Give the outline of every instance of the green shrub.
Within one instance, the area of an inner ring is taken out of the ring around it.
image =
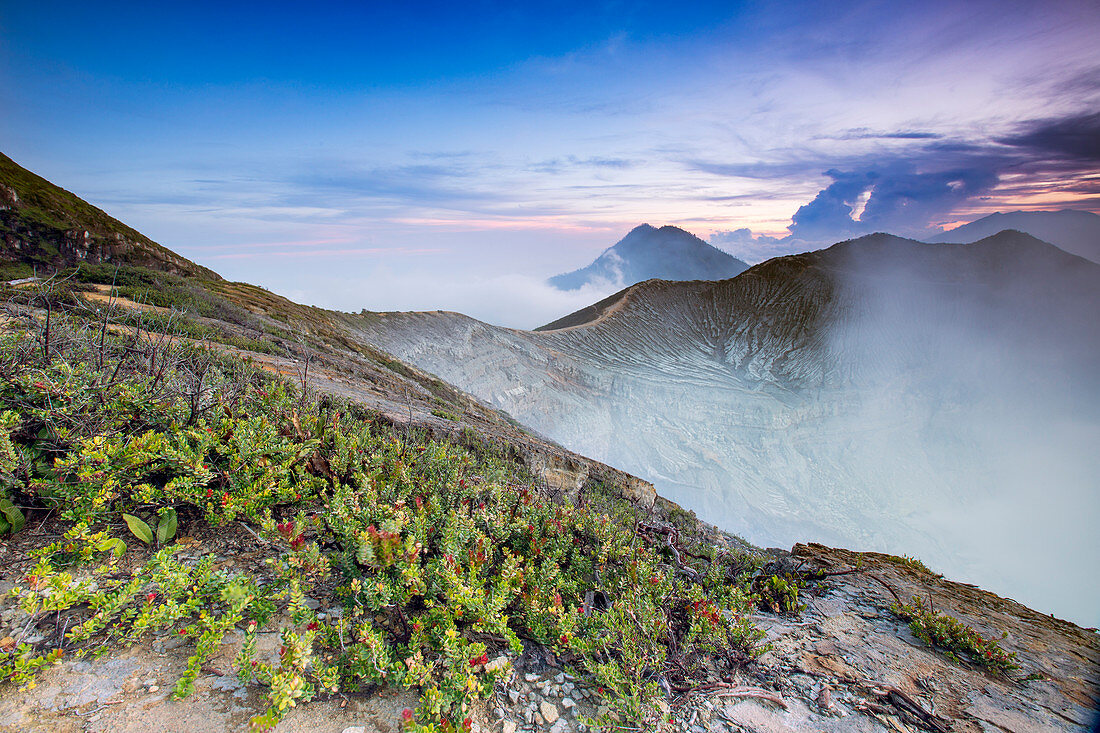
[[[787,574],[765,574],[757,577],[753,584],[753,597],[760,609],[779,614],[790,615],[798,615],[806,607],[798,602],[799,590],[802,586],[802,581],[797,575]]]
[[[637,532],[637,509],[603,486],[583,509],[539,494],[536,482],[478,439],[471,448],[381,426],[367,412],[331,400],[307,401],[287,382],[261,375],[240,361],[168,343],[156,355],[113,337],[102,348],[94,338],[45,358],[26,334],[0,338],[0,469],[11,477],[11,496],[30,506],[53,507],[70,526],[63,540],[40,550],[37,568],[15,594],[30,615],[74,608],[82,619],[53,650],[22,647],[0,654],[0,677],[28,685],[37,669],[56,660],[57,649],[81,653],[136,641],[152,631],[172,631],[194,642],[195,652],[175,691],[183,697],[227,631],[241,626],[247,638],[235,665],[241,680],[266,687],[271,707],[253,722],[256,729],[270,728],[293,706],[318,696],[377,684],[414,688],[421,696],[407,731],[457,731],[474,701],[487,697],[508,667],[505,647],[518,654],[526,638],[554,650],[602,689],[612,714],[642,726],[654,724],[662,679],[689,685],[757,653],[762,633],[747,621],[753,605],[734,573],[733,557],[692,558],[690,569],[672,560],[665,545]],[[165,518],[176,514],[212,526],[243,519],[279,548],[267,561],[275,582],[260,587],[251,576],[214,571],[208,560],[189,565],[176,560]],[[280,611],[288,615],[277,660],[258,659],[254,635]],[[144,544],[163,546],[134,574],[115,574],[117,560],[135,536]],[[305,602],[307,593],[343,607],[343,614],[320,619]]]
[[[908,604],[892,604],[890,608],[893,613],[909,623],[909,628],[915,636],[931,646],[941,649],[949,659],[961,664],[960,654],[964,654],[974,664],[992,673],[1006,677],[1021,667],[1015,662],[1016,652],[1006,652],[993,637],[984,638],[974,629],[952,616],[925,608],[920,598],[914,596]],[[1007,631],[1001,637],[1007,637]]]

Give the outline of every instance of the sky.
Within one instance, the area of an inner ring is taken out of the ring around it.
[[[0,150],[33,171],[76,193],[172,249],[233,279],[257,283],[298,301],[346,310],[449,309],[507,326],[534,327],[604,296],[614,284],[565,294],[545,285],[546,277],[583,266],[641,222],[678,225],[751,263],[878,230],[920,238],[995,211],[1071,208],[1100,210],[1100,2],[764,2],[336,3],[84,3],[0,3]]]

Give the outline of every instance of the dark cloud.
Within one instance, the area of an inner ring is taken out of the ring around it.
[[[1073,161],[1086,162],[1100,162],[1100,112],[1050,119],[1036,120],[1026,123],[1019,133],[999,139],[999,142],[1036,155],[1056,156]]]
[[[813,200],[799,208],[793,216],[789,230],[792,236],[813,240],[832,237],[842,237],[857,233],[859,226],[851,216],[859,199],[873,183],[877,176],[873,171],[851,173],[831,170],[826,173],[834,182],[818,193]]]
[[[999,179],[996,165],[981,166],[934,172],[892,171],[878,177],[874,184],[859,222],[862,231],[887,231],[909,235],[923,234],[935,218],[949,212],[968,200],[991,191]]]
[[[839,140],[882,139],[913,140],[921,140],[940,139],[944,136],[938,133],[922,131],[908,131],[878,132],[862,128],[855,128],[841,135],[829,138]]]
[[[1100,65],[1080,72],[1059,81],[1055,86],[1061,93],[1079,98],[1085,96],[1097,94],[1100,90]]]
[[[990,196],[1028,196],[1040,188],[1047,194],[1063,194],[1069,202],[1100,193],[1100,182],[1094,177],[1100,161],[1100,113],[1081,113],[1026,122],[1010,135],[986,141],[959,141],[917,131],[876,132],[856,127],[840,139],[873,138],[911,139],[915,143],[902,151],[877,151],[833,157],[796,149],[781,152],[786,158],[774,162],[745,164],[695,160],[686,162],[691,168],[719,175],[758,180],[815,176],[823,169],[830,182],[793,215],[787,238],[762,238],[741,230],[716,234],[714,242],[734,246],[793,250],[807,244],[820,246],[878,230],[919,238],[929,234],[934,226],[970,202],[979,202]]]

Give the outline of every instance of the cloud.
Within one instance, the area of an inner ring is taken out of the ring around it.
[[[875,131],[864,128],[854,128],[842,134],[826,138],[818,139],[853,140],[881,139],[888,140],[913,140],[942,139],[943,134],[924,131],[913,131],[905,130],[889,132]]]
[[[931,229],[931,224],[968,200],[989,192],[998,183],[999,177],[996,167],[975,165],[970,167],[928,172],[906,171],[890,171],[879,176],[872,186],[859,222],[858,231],[864,233],[871,231],[887,231],[908,235],[923,235]]]
[[[799,239],[817,240],[837,237],[844,238],[862,229],[852,216],[857,201],[869,188],[878,176],[875,172],[845,172],[830,170],[825,173],[834,181],[819,193],[812,201],[800,207],[793,216],[789,230],[792,236]]]
[[[811,248],[808,243],[797,241],[790,236],[781,238],[764,235],[756,235],[748,228],[740,228],[735,230],[715,232],[709,239],[709,243],[749,264],[756,264],[772,257],[779,256]]]
[[[1100,162],[1100,112],[1047,119],[1034,120],[1024,124],[1021,132],[1001,138],[999,142],[1039,156],[1055,156],[1071,161],[1082,163],[1091,163]]]
[[[356,312],[362,309],[381,311],[444,310],[460,312],[486,322],[512,328],[533,329],[601,300],[619,288],[613,283],[603,282],[587,284],[578,290],[562,291],[550,286],[543,278],[518,274],[454,277],[449,273],[404,272],[383,265],[361,280],[346,280],[341,283],[326,281],[327,289],[321,291],[314,287],[301,288],[293,294],[299,298],[316,305]],[[322,291],[324,297],[315,297]]]

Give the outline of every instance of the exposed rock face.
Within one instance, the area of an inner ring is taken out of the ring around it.
[[[1007,232],[974,245],[929,245],[877,234],[810,254],[775,259],[724,282],[645,282],[569,319],[564,328],[534,333],[498,328],[455,313],[381,313],[351,321],[362,338],[452,382],[570,448],[652,480],[658,491],[724,528],[762,544],[783,545],[810,538],[834,544],[918,555],[938,569],[1085,621],[1100,607],[1100,592],[1074,584],[1060,557],[1100,555],[1094,527],[1100,514],[1088,477],[1100,474],[1100,460],[1087,445],[1100,431],[1100,384],[1092,366],[1100,360],[1100,267],[1019,233]]]
[[[895,558],[869,553],[865,555],[814,545],[796,545],[792,560],[828,572],[862,571],[828,578],[822,591],[802,596],[807,605],[800,619],[762,618],[774,649],[763,657],[761,677],[775,682],[791,703],[789,711],[736,704],[730,712],[737,722],[760,729],[833,730],[898,730],[891,718],[913,730],[985,731],[1084,731],[1096,722],[1100,695],[1100,638],[1097,634],[1038,613],[1019,604],[969,586],[945,580],[898,564]],[[907,602],[913,595],[933,603],[937,611],[954,616],[988,638],[1000,638],[1002,648],[1016,653],[1021,676],[1034,675],[1042,677],[1021,683],[986,674],[965,663],[953,662],[912,635],[906,624],[889,611],[894,592]],[[911,703],[930,716],[926,719]]]

